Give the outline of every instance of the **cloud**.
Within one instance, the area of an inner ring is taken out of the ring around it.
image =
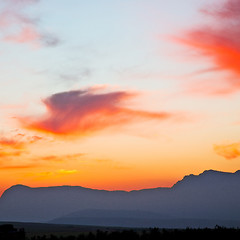
[[[40,34],[31,26],[27,26],[23,28],[17,33],[11,34],[6,36],[3,38],[5,41],[19,43],[30,43],[37,42],[40,37]]]
[[[18,133],[16,134],[8,134],[8,136],[4,135],[0,136],[0,147],[6,147],[16,149],[24,149],[26,145],[35,143],[42,140],[43,138],[43,137],[35,135],[27,135],[22,133]]]
[[[33,136],[20,133],[16,133],[18,134],[8,134],[8,136],[3,135],[1,136],[0,137],[0,158],[1,160],[6,159],[4,160],[8,159],[22,156],[24,154],[28,153],[27,148],[30,144],[33,144],[42,140],[43,138],[39,136],[35,135]]]
[[[43,35],[42,33],[40,37],[41,43],[45,46],[50,47],[54,47],[60,44],[61,43],[60,39],[56,36],[52,35],[54,34],[45,33]]]
[[[62,73],[58,74],[58,78],[66,82],[74,82],[88,78],[92,75],[92,70],[88,68],[84,68],[80,69],[72,70],[71,73]]]
[[[219,145],[214,145],[214,151],[219,155],[223,157],[228,160],[230,160],[240,157],[240,143],[231,143],[233,144]]]
[[[39,20],[38,18],[32,18],[27,15],[24,11],[30,6],[37,4],[41,0],[5,0],[2,9],[0,12],[0,27],[2,38],[2,40],[6,42],[10,42],[22,44],[28,44],[32,45],[36,47],[43,46],[47,46],[52,47],[57,45],[61,42],[57,37],[52,34],[47,33],[40,30],[38,26]]]
[[[121,126],[130,123],[147,120],[155,120],[160,121],[172,118],[173,114],[166,112],[152,112],[141,110],[132,109],[127,107],[128,101],[134,98],[138,94],[123,91],[108,92],[94,87],[84,90],[76,90],[54,94],[42,101],[45,106],[48,113],[44,116],[40,117],[24,117],[18,118],[19,120],[25,128],[42,132],[55,134],[56,135],[75,135],[82,136],[94,133],[101,130],[112,127]]]
[[[9,140],[5,140],[1,139],[0,142],[0,164],[3,160],[5,162],[10,160],[14,158],[17,158],[21,156],[26,153],[27,153],[26,149],[24,144]]]
[[[177,38],[178,41],[194,49],[200,55],[211,61],[214,71],[224,71],[229,75],[224,79],[218,79],[217,83],[208,85],[212,90],[212,94],[226,94],[233,93],[240,90],[240,40],[240,13],[239,0],[229,0],[222,2],[215,6],[209,6],[201,10],[201,13],[205,19],[209,19],[206,24],[195,28],[185,33],[185,36]],[[209,92],[209,88],[205,89]]]

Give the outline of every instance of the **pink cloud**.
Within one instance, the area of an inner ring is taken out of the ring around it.
[[[37,43],[40,36],[38,32],[37,32],[35,28],[30,27],[26,27],[22,29],[21,32],[20,32],[15,35],[9,35],[4,38],[5,41],[20,43]]]
[[[3,41],[7,42],[11,42],[23,44],[28,44],[36,46],[54,46],[59,43],[59,39],[52,35],[53,34],[44,33],[39,29],[38,24],[38,19],[29,17],[25,12],[28,7],[37,3],[41,0],[7,0],[4,2],[4,6],[0,14],[0,28]]]
[[[57,135],[75,135],[82,136],[94,133],[101,130],[136,122],[148,120],[154,120],[161,121],[172,118],[173,114],[166,112],[152,112],[141,110],[132,109],[127,107],[128,101],[136,96],[136,94],[124,91],[106,92],[100,93],[95,90],[87,89],[89,90],[78,90],[58,93],[52,95],[44,100],[43,103],[47,110],[47,114],[39,118],[35,117],[31,117],[19,118],[20,121],[25,128],[54,134]]]

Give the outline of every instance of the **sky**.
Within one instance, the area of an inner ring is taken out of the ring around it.
[[[234,172],[240,169],[240,43],[240,4],[238,0],[186,0],[182,1],[170,0],[101,0],[6,0],[0,2],[0,87],[1,91],[0,106],[0,193],[12,185],[21,184],[36,187],[70,185],[109,190],[129,190],[160,187],[170,187],[187,174],[198,174],[208,169],[230,172]]]

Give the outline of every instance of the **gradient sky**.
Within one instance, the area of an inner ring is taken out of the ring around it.
[[[124,190],[170,186],[187,174],[198,174],[207,169],[233,172],[240,169],[240,41],[240,0],[186,0],[182,1],[136,0],[94,0],[90,1],[78,0],[5,0],[0,2],[0,71],[1,75],[0,126],[0,192],[15,184],[24,184],[30,186],[78,185],[97,189]]]

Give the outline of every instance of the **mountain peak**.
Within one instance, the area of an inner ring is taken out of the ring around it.
[[[217,182],[222,180],[229,176],[235,176],[240,175],[240,170],[239,170],[235,172],[226,172],[210,169],[208,170],[206,170],[201,173],[197,175],[192,174],[188,175],[185,175],[182,180],[178,181],[177,183],[173,185],[173,187],[185,185],[190,185],[197,183],[201,183],[199,182],[206,181],[210,183],[208,184],[215,184],[215,180]]]
[[[226,172],[210,169],[208,170],[206,170],[202,173],[198,175],[206,175],[209,174],[207,175],[213,174],[211,175],[216,174],[214,175],[220,174],[224,175],[225,174],[236,174],[231,172]]]
[[[8,189],[13,188],[31,188],[27,186],[22,184],[17,184],[15,185],[14,185]]]

